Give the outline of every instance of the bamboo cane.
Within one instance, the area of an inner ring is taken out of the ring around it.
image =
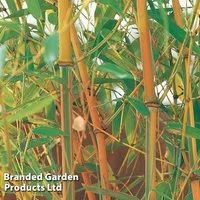
[[[63,174],[66,170],[70,171],[66,169],[66,164],[67,164],[70,170],[71,168],[72,170],[73,160],[73,156],[72,145],[74,141],[74,138],[72,138],[71,125],[72,124],[71,119],[71,115],[72,113],[70,93],[68,90],[71,90],[71,69],[67,68],[68,69],[62,68],[62,78],[64,79],[65,83],[64,85],[61,85],[61,121],[62,130],[66,130],[70,137],[69,141],[67,138],[63,137],[62,142],[62,149],[64,149],[64,151],[62,151],[62,162]],[[71,65],[71,56],[72,50],[71,45],[70,32],[69,28],[70,24],[70,2],[67,0],[62,1],[60,0],[58,3],[59,25],[59,64],[63,66],[67,65]],[[74,185],[70,184],[72,185],[69,186],[65,184],[62,186],[66,189],[63,192],[63,199],[74,199]],[[87,173],[82,173],[83,180],[86,185],[90,185],[92,184],[90,178]],[[95,200],[95,196],[92,192],[87,192],[88,199],[91,200]],[[67,157],[65,160],[66,154],[67,152]],[[77,142],[74,144],[77,145]],[[79,156],[82,158],[82,155]],[[66,159],[67,159],[67,163],[66,163]],[[76,145],[75,150],[77,147]],[[80,158],[79,161],[80,163]]]
[[[87,68],[83,60],[82,60],[78,62],[78,65],[79,71],[84,89],[85,94],[91,117],[94,127],[99,127],[97,128],[103,129],[99,114],[97,108],[96,109],[97,104],[95,96],[92,95],[90,89],[90,83],[88,75]],[[108,174],[107,157],[105,145],[105,140],[104,135],[103,133],[98,130],[100,129],[95,128],[94,131],[96,134],[97,141],[98,147],[98,154],[100,170],[101,184],[103,189],[108,189],[110,188]],[[80,45],[78,39],[77,33],[73,24],[70,28],[71,32],[71,38],[72,44],[76,58],[77,60],[81,58],[83,56],[82,54]],[[105,197],[104,195],[103,199],[110,200],[111,198],[109,197]]]
[[[66,173],[71,174],[73,173],[72,168],[73,170],[73,150],[72,127],[72,101],[71,103],[72,77],[71,71],[72,57],[71,59],[72,51],[70,37],[70,27],[69,29],[70,24],[71,6],[69,0],[58,0],[58,14],[59,36],[59,60],[58,64],[59,64],[61,71],[61,76],[63,80],[63,84],[60,85],[61,101],[61,128],[64,132],[64,136],[63,136],[61,141],[62,149],[62,174]],[[63,200],[75,200],[75,190],[73,180],[68,182],[63,182]]]
[[[150,114],[146,121],[147,122],[146,129],[146,145],[145,168],[145,199],[147,200],[149,199],[154,200],[156,199],[155,192],[151,192],[155,187],[156,182],[155,173],[155,148],[157,121],[158,107],[158,103],[155,94],[154,73],[153,66],[152,49],[151,47],[150,34],[148,22],[146,5],[148,0],[137,0],[138,22],[138,26],[140,37],[141,56],[142,60],[143,69],[144,87],[146,106],[149,108]]]
[[[81,145],[81,141],[80,143],[79,138],[76,132],[73,132],[73,152],[76,157],[75,158],[74,164],[73,168],[75,166],[76,162],[77,161],[80,165],[84,165],[84,157],[82,151],[82,149],[80,149]],[[89,173],[85,172],[83,172],[81,173],[83,180],[84,184],[89,186],[92,185],[92,182],[90,178]],[[96,200],[95,194],[91,192],[87,191],[86,193],[88,197],[88,200]],[[61,108],[59,104],[57,104],[59,112],[60,114],[61,112]],[[59,156],[59,151],[58,154]]]
[[[77,162],[81,165],[84,165],[84,159],[81,147],[81,144],[78,137],[77,133],[76,132],[73,136],[74,152],[75,153]],[[86,172],[82,172],[81,174],[84,182],[85,184],[90,186],[91,184],[92,186],[92,183],[89,177],[89,174]],[[86,191],[88,198],[88,200],[96,200],[95,194],[91,192],[87,191]],[[80,148],[77,148],[78,147]]]
[[[185,96],[186,100],[189,100],[189,102],[186,102],[184,117],[185,119],[185,123],[187,123],[187,120],[188,116],[186,115],[189,115],[190,123],[191,126],[194,127],[194,119],[193,104],[191,99],[192,97],[191,89],[191,85],[190,66],[191,60],[192,42],[190,45],[189,53],[186,49],[185,53],[185,57],[184,62],[185,60],[186,81],[186,92]],[[195,169],[198,169],[197,161],[198,159],[197,152],[196,139],[189,139],[190,162],[190,166],[193,167],[194,165]],[[182,18],[181,9],[180,5],[179,0],[173,0],[172,2],[173,4],[174,18],[176,22],[179,27],[183,28],[183,22]],[[200,182],[194,178],[192,178],[191,183],[192,192],[193,198],[195,200],[200,199]],[[182,128],[185,129],[185,127]]]

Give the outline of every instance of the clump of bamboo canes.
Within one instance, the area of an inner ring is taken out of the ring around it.
[[[103,129],[101,119],[98,112],[97,107],[97,102],[96,98],[91,91],[90,81],[88,75],[87,68],[83,60],[79,60],[84,56],[82,54],[80,45],[78,40],[78,36],[74,26],[73,25],[70,27],[71,33],[71,38],[72,44],[76,58],[78,60],[78,66],[80,75],[84,89],[85,95],[89,110],[92,121],[94,127],[94,131],[96,135],[98,147],[98,155],[100,170],[101,185],[103,189],[108,189],[110,188],[108,172],[107,159],[106,146],[105,141],[105,137],[103,133],[99,130]],[[104,195],[103,199],[110,200],[110,197],[105,197]]]
[[[186,126],[188,119],[187,121],[188,117],[190,120],[189,122],[192,127],[194,127],[194,115],[192,98],[191,85],[191,79],[190,70],[191,58],[193,43],[193,41],[191,37],[189,50],[185,50],[184,55],[185,70],[186,78],[186,82],[185,87],[186,85],[185,92],[185,108],[183,122],[183,129],[182,134],[183,140],[184,142],[184,138]],[[197,152],[196,139],[189,139],[190,162],[190,167],[196,169],[198,169],[198,162],[197,164],[198,159]],[[172,2],[173,4],[174,18],[176,22],[179,27],[183,28],[184,24],[183,22],[179,0],[173,0]],[[195,200],[200,199],[200,181],[192,177],[191,180],[191,184],[193,199]]]
[[[147,15],[147,0],[137,0],[138,23],[140,39],[141,54],[143,70],[144,88],[146,106],[149,108],[150,114],[147,119],[146,132],[146,145],[145,168],[145,198],[146,200],[150,199],[154,200],[156,197],[155,192],[151,191],[155,188],[156,180],[155,167],[156,169],[155,162],[155,157],[156,135],[157,122],[158,108],[158,103],[155,94],[154,71],[152,52],[149,27]]]

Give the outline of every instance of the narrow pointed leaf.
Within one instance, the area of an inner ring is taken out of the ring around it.
[[[193,127],[189,126],[186,126],[186,133],[185,133],[187,137],[193,138],[200,139],[200,129],[198,128]],[[172,123],[174,124],[169,124],[166,126],[166,130],[172,130],[177,131],[181,133],[182,129],[182,125],[178,123]]]
[[[119,136],[121,130],[120,130],[122,125],[121,124],[122,111],[119,111],[119,110],[123,103],[120,101],[118,101],[115,108],[115,113],[116,115],[112,122],[112,132],[113,136],[117,137],[118,136]]]
[[[115,198],[113,199],[124,200],[138,200],[138,198],[134,196],[126,194],[127,193],[119,192],[114,192],[110,190],[107,190],[103,189],[93,186],[88,186],[84,185],[83,187],[88,191],[95,192],[93,193],[100,194],[105,196],[109,196]]]
[[[63,131],[60,130],[56,128],[52,127],[38,127],[34,129],[31,131],[35,134],[46,136],[56,137],[57,136],[63,135]]]
[[[129,109],[126,116],[125,123],[125,130],[127,138],[129,144],[132,144],[134,136],[134,132],[136,125],[136,120],[135,115],[131,109]]]
[[[27,146],[27,149],[32,149],[30,148],[38,147],[51,142],[53,140],[50,138],[36,138],[38,139],[34,139],[30,140]],[[26,146],[26,141],[24,142],[20,145],[23,150]]]
[[[6,54],[6,46],[5,45],[1,45],[0,48],[0,77],[2,74],[2,70],[5,64]]]
[[[38,112],[41,112],[42,109],[47,106],[53,101],[53,97],[51,96],[45,96],[47,97],[43,97],[36,100],[36,99],[33,100],[25,103],[12,110],[7,117],[7,122],[10,123],[23,119],[25,117],[29,116]],[[3,124],[3,121],[0,117],[0,128]]]
[[[113,77],[115,78],[124,79],[133,79],[133,77],[131,73],[125,70],[121,67],[118,66],[114,64],[108,63],[104,63],[106,64],[103,64],[97,67],[97,70],[103,72],[103,73],[107,73]]]
[[[47,38],[44,43],[45,50],[44,55],[44,61],[50,66],[52,66],[57,59],[58,57],[58,34],[56,33],[52,35]]]
[[[128,100],[133,107],[140,113],[144,116],[148,116],[149,114],[149,110],[148,109],[143,102],[142,103],[139,99],[135,98],[128,97]]]
[[[27,5],[28,7],[28,11],[29,9],[30,14],[34,15],[32,16],[35,17],[37,19],[41,19],[42,17],[42,12],[40,4],[38,0],[26,0]]]

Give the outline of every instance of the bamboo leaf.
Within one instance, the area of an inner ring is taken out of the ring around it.
[[[19,106],[11,111],[9,116],[7,116],[7,119],[8,123],[12,123],[12,122],[20,120],[35,113],[39,112],[45,107],[50,104],[53,100],[53,97],[51,96],[46,96],[38,99],[38,98],[23,104]],[[1,119],[0,120],[0,128],[3,124],[3,123]],[[1,117],[2,119],[2,116]]]
[[[122,82],[122,80],[110,78],[97,78],[94,80],[94,84],[98,84],[111,83],[117,83]]]
[[[47,38],[44,43],[45,50],[44,55],[44,61],[50,66],[52,66],[57,59],[58,57],[58,33],[56,33],[52,35]]]
[[[149,114],[149,110],[148,109],[143,102],[142,103],[139,99],[135,98],[128,97],[128,100],[133,107],[140,113],[144,116],[148,116]]]
[[[111,6],[118,14],[123,15],[122,9],[120,5],[121,5],[121,1],[117,0],[99,0],[100,3]]]
[[[187,125],[186,128],[186,133],[185,133],[187,137],[193,138],[200,139],[200,129],[198,128],[192,127]],[[169,124],[166,126],[166,130],[176,131],[181,132],[182,130],[182,125],[178,123],[172,123],[174,124]]]
[[[16,22],[6,21],[0,21],[0,27],[7,28],[15,31],[20,32],[21,28],[21,25],[20,24]]]
[[[136,120],[135,115],[131,109],[129,109],[126,116],[125,123],[125,130],[127,138],[129,144],[132,144],[133,142],[134,135],[134,131],[136,126]]]
[[[40,86],[44,85],[44,81],[42,79],[38,79],[40,80],[37,80],[36,84],[31,84],[29,87],[25,88],[24,93],[24,102],[30,101],[31,100],[35,98],[36,98],[37,95],[40,90],[41,89],[37,86],[40,85]]]
[[[5,18],[17,18],[22,17],[28,15],[28,9],[23,9],[19,10],[15,12],[10,15],[9,15]]]
[[[0,43],[3,43],[11,39],[15,39],[19,36],[19,32],[18,31],[10,30],[11,29],[7,30],[7,28],[4,28],[1,33],[0,38]]]
[[[32,131],[34,134],[46,136],[56,137],[57,136],[64,135],[63,131],[60,130],[56,128],[52,127],[38,127],[32,130]]]
[[[122,119],[121,120],[122,116],[122,112],[123,111],[119,110],[123,103],[120,101],[118,101],[115,107],[115,115],[116,115],[112,122],[112,132],[113,136],[117,137],[120,133],[121,131],[122,123],[121,125]]]
[[[155,190],[158,196],[160,196],[166,198],[166,200],[169,199],[167,200],[171,200],[172,196],[169,184],[165,182],[162,182],[158,184]]]
[[[7,49],[5,45],[1,45],[0,48],[0,76],[2,76],[2,71],[5,64],[6,56],[6,51]]]
[[[130,166],[133,162],[137,156],[137,154],[135,154],[131,152],[130,152],[128,156],[127,163],[127,168],[130,167]],[[132,185],[131,183],[130,187]]]
[[[38,139],[34,139],[30,140],[27,146],[27,149],[30,149],[36,147],[42,146],[42,145],[50,143],[52,140],[51,138],[36,138]],[[22,149],[24,149],[26,145],[27,141],[24,142],[20,145]]]
[[[7,87],[3,87],[3,90],[2,88],[4,95],[4,100],[3,98],[5,105],[7,105],[13,108],[17,105],[16,104],[14,96],[12,90],[11,90]]]
[[[103,72],[103,73],[107,73],[115,78],[124,79],[134,79],[131,73],[118,66],[114,64],[108,63],[107,63],[97,66],[97,70]]]
[[[200,72],[196,72],[194,75],[198,77],[200,77]]]
[[[119,66],[128,71],[133,70],[135,70],[135,67],[133,65],[133,61],[132,59],[134,58],[126,58],[129,56],[124,55],[123,56],[121,52],[121,54],[115,50],[111,49],[109,49],[105,48],[102,52],[103,56],[105,56],[106,57],[108,61],[106,62],[110,62]],[[136,54],[136,50],[137,52],[139,48],[137,44],[137,46],[132,48],[134,48],[134,54]]]
[[[122,192],[114,192],[110,190],[101,189],[101,188],[93,186],[89,186],[83,185],[83,189],[84,188],[88,191],[95,192],[93,193],[100,194],[105,196],[109,196],[115,198],[119,200],[138,200],[138,198],[134,196],[132,196]]]
[[[194,114],[195,124],[195,125],[196,128],[200,128],[200,114],[199,116],[200,110],[200,101],[196,99],[193,101]]]
[[[26,0],[26,1],[28,8],[29,11],[33,16],[34,17],[37,19],[41,19],[42,17],[42,12],[39,1],[37,0]]]
[[[111,104],[105,89],[104,87],[100,87],[99,92],[98,90],[97,98],[100,103],[101,104],[100,109],[102,116],[109,116],[110,113],[112,113],[112,104]]]
[[[52,12],[54,13],[50,13],[48,16],[48,19],[51,24],[57,25],[58,23],[58,17],[56,12]]]
[[[40,4],[43,11],[50,10],[57,11],[57,6],[50,3],[46,1],[40,0]]]
[[[15,1],[11,0],[7,0],[6,2],[11,13],[15,12],[16,10],[17,12],[16,4],[15,6]]]
[[[80,173],[81,172],[97,172],[98,171],[98,167],[97,169],[98,165],[94,163],[86,163],[83,165],[77,165],[76,170],[76,171]]]
[[[165,21],[161,15],[161,11],[160,13],[159,9],[154,9],[153,12],[148,12],[149,16],[150,16],[160,24],[165,29],[177,40],[182,43],[185,39],[186,35],[186,32],[181,28],[168,16],[164,12],[165,16]],[[200,53],[200,49],[196,43],[194,41],[193,48],[194,52],[198,54],[199,55]],[[188,42],[187,40],[186,45],[189,49],[189,41]],[[167,27],[166,25],[167,22]]]
[[[52,73],[41,73],[41,71],[36,69],[33,71],[28,69],[24,71],[26,75],[27,74],[29,76],[33,76],[38,77],[42,79],[52,80],[57,82],[61,84],[63,84],[63,82],[62,78],[59,78],[61,77],[55,75]]]

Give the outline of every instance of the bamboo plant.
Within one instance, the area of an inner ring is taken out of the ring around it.
[[[127,0],[110,1],[102,0],[96,1],[82,0],[78,1],[62,0],[29,0],[19,1],[5,0],[0,2],[0,138],[0,199],[53,199],[57,200],[62,199],[72,200],[85,199],[92,200],[101,199],[106,200],[117,199],[121,200],[156,199],[200,199],[199,166],[200,99],[199,86],[200,69],[199,60],[200,51],[199,44],[199,17],[200,1],[186,0],[187,4],[177,0],[139,0],[135,1]],[[59,181],[55,183],[64,187],[62,191],[47,191],[49,181],[6,181],[2,179],[5,172],[21,175],[30,173],[36,175],[41,173],[44,177],[47,173],[58,174],[74,174],[79,176],[79,181]],[[45,187],[45,191],[16,192],[8,190],[4,191],[5,184],[9,184],[15,187],[19,187],[26,183],[31,186],[38,184]],[[75,120],[80,116],[85,130],[75,129]],[[180,93],[177,89],[176,75],[181,77],[184,87],[179,87]]]

